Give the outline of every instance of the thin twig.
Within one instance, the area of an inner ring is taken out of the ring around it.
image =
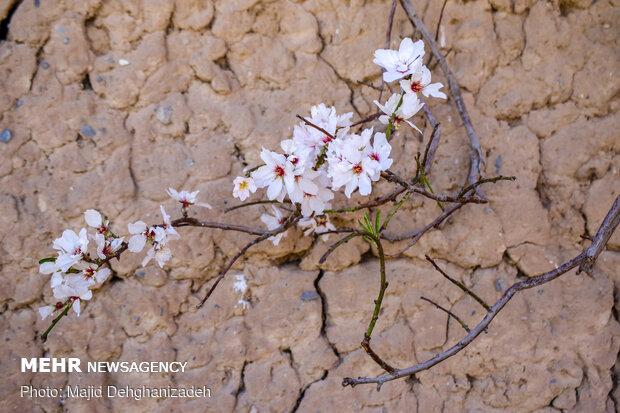
[[[277,200],[257,200],[259,201],[254,201],[241,204],[226,208],[223,213],[226,213],[239,209],[250,206],[262,204],[266,204],[279,203]],[[286,199],[281,202],[285,203],[289,203],[291,202],[287,199]]]
[[[396,10],[397,0],[393,0],[389,15],[387,28],[386,31],[386,36],[385,49],[390,49],[391,35],[392,29],[395,12]],[[383,90],[384,90],[385,82],[383,76],[384,69],[382,69],[382,78],[378,100],[380,102],[381,102]],[[389,84],[388,87],[389,89]]]
[[[444,12],[447,2],[447,0],[444,0],[440,13],[435,32],[435,42],[438,42],[441,23],[443,18]],[[425,66],[429,66],[432,60],[434,55],[432,54],[431,54]]]
[[[302,120],[305,124],[314,128],[318,130],[324,134],[329,137],[333,140],[335,139],[335,137],[324,129],[313,123],[309,121],[300,115],[298,114],[297,113],[296,117]]]
[[[369,82],[365,82],[365,81],[358,80],[357,83],[368,87],[378,91],[380,90],[380,88]]]
[[[426,176],[430,175],[432,166],[434,159],[435,153],[440,141],[440,124],[432,113],[429,107],[425,104],[423,108],[425,115],[430,124],[433,129],[429,142],[426,147],[422,164],[424,168],[425,174]]]
[[[196,308],[201,308],[211,295],[217,286],[239,257],[241,257],[249,248],[270,237],[278,234],[287,230],[289,227],[300,219],[300,207],[288,217],[283,224],[271,231],[263,231],[261,235],[247,244],[231,259],[225,268],[221,271],[209,290],[199,304],[197,304]]]
[[[513,284],[491,308],[483,320],[462,339],[447,350],[424,362],[402,369],[396,369],[394,373],[378,377],[360,377],[356,379],[347,377],[342,381],[343,386],[354,386],[360,384],[376,384],[378,391],[385,382],[404,377],[411,376],[421,371],[429,369],[439,363],[457,354],[477,338],[482,332],[486,330],[491,322],[517,292],[547,283],[559,277],[574,268],[593,264],[600,253],[603,249],[605,244],[620,222],[620,195],[614,203],[600,227],[591,246],[580,254],[556,268],[544,274]]]
[[[469,334],[470,330],[467,324],[460,318],[450,311],[446,309],[440,305],[429,299],[425,297],[421,297],[421,299],[426,301],[433,305],[439,309],[445,312],[451,317],[455,319]]]
[[[357,206],[338,209],[327,209],[322,212],[327,213],[336,213],[351,212],[363,209],[376,207],[384,204],[391,201],[395,200],[397,196],[406,191],[404,187],[400,187],[387,194],[377,198],[374,200]]]
[[[177,227],[192,226],[197,227],[212,228],[242,232],[255,235],[262,235],[267,231],[238,225],[229,224],[214,222],[200,221],[197,219],[189,217],[182,217],[171,222],[171,226]]]
[[[430,47],[442,70],[448,81],[449,87],[469,138],[471,146],[474,152],[472,159],[472,168],[481,176],[481,163],[484,163],[481,149],[479,139],[474,129],[461,94],[460,88],[456,80],[432,35],[428,31],[424,24],[417,14],[410,0],[401,0],[401,3],[409,19],[416,29],[420,31],[425,40]],[[474,183],[473,182],[470,175],[470,183]]]
[[[376,112],[351,124],[351,127],[357,126],[357,125],[372,121],[379,118],[383,113],[384,112],[378,111]]]
[[[341,245],[345,244],[346,243],[352,239],[358,236],[363,236],[367,233],[363,232],[359,232],[359,231],[350,234],[331,245],[328,249],[319,260],[319,264],[321,264],[325,262],[325,261],[332,252]]]
[[[417,243],[422,236],[427,232],[432,229],[437,227],[446,219],[465,204],[463,203],[455,203],[449,207],[440,215],[436,218],[429,224],[423,228],[410,234],[399,236],[390,236],[386,235],[385,238],[391,241],[398,241],[411,238],[413,239],[410,242],[406,247],[395,253],[385,255],[389,256],[393,256],[398,255],[403,253]]]
[[[361,345],[370,357],[386,371],[392,374],[395,370],[392,366],[385,361],[371,348],[370,343],[372,333],[379,316],[384,295],[388,285],[386,278],[385,263],[385,254],[380,239],[372,234],[366,232],[365,235],[373,240],[378,252],[380,263],[380,288],[378,296],[375,302],[375,306],[373,314],[367,330],[361,343]]]
[[[430,262],[437,271],[441,273],[444,277],[457,286],[476,301],[484,308],[488,311],[491,310],[490,306],[482,299],[472,291],[459,281],[451,277],[443,270],[436,264],[436,262],[427,255],[425,255],[426,260]]]
[[[53,321],[52,323],[47,329],[40,337],[43,342],[45,342],[49,333],[62,318],[67,315],[68,311],[69,311],[73,304],[73,301],[69,302],[71,303],[66,304],[66,305],[62,313],[57,316]]]

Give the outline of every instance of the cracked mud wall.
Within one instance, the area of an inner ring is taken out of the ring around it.
[[[108,215],[121,235],[129,221],[160,222],[159,204],[179,215],[164,188],[199,189],[214,210],[193,211],[202,219],[260,225],[261,206],[223,214],[232,203],[232,181],[246,165],[256,165],[261,147],[274,149],[292,133],[295,117],[320,102],[364,116],[373,112],[377,92],[356,81],[380,83],[380,69],[372,63],[372,51],[383,46],[390,1],[350,1],[38,0],[0,0],[0,284],[1,403],[10,411],[84,411],[343,412],[614,412],[620,407],[619,370],[620,233],[615,233],[590,278],[569,274],[542,287],[516,295],[483,335],[463,352],[413,379],[390,382],[379,393],[372,387],[340,388],[342,377],[381,373],[359,346],[378,288],[378,261],[363,241],[351,241],[319,267],[318,260],[330,242],[312,242],[292,229],[277,248],[266,242],[253,248],[220,285],[204,309],[194,308],[222,266],[250,238],[220,231],[183,228],[167,267],[140,266],[141,256],[126,255],[113,264],[114,276],[87,304],[82,316],[63,319],[44,345],[36,337],[49,325],[37,316],[37,308],[52,299],[47,277],[38,273],[37,259],[51,254],[51,241],[65,229],[83,227],[83,210],[94,207]],[[486,175],[516,175],[518,181],[486,186],[490,204],[464,206],[439,230],[429,233],[402,257],[387,261],[389,286],[373,340],[375,349],[394,365],[404,367],[431,357],[463,337],[459,326],[419,298],[423,295],[461,315],[470,326],[483,317],[475,302],[441,278],[423,259],[426,253],[488,301],[495,301],[513,281],[542,273],[578,253],[587,243],[579,235],[593,235],[620,188],[619,39],[620,3],[614,0],[513,0],[447,1],[439,39],[461,86],[485,156]],[[205,384],[212,389],[211,400],[133,400],[20,399],[18,385],[138,385],[146,382],[153,386]],[[189,361],[189,372],[175,375],[19,374],[20,357],[79,356],[82,361],[143,360]],[[431,180],[435,191],[456,191],[467,173],[468,142],[452,100],[430,104],[443,129]],[[402,234],[423,226],[438,213],[436,204],[415,198],[393,219],[389,231]],[[403,127],[393,140],[394,170],[403,174],[413,173],[412,159],[428,138]],[[429,28],[436,28],[442,1],[413,1]],[[415,33],[399,5],[395,16],[392,46]],[[232,288],[237,274],[243,274],[249,289],[242,295]],[[335,219],[337,225],[354,226],[359,214]],[[374,188],[373,195],[389,191],[383,183]],[[405,245],[387,245],[388,254]],[[433,76],[447,84],[438,69]]]

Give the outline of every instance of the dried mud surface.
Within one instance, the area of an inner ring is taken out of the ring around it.
[[[196,211],[197,216],[212,220],[260,225],[261,206],[223,215],[223,209],[231,204],[232,179],[247,165],[257,164],[260,147],[274,148],[292,133],[295,117],[321,101],[363,115],[371,113],[378,93],[356,81],[380,82],[380,72],[372,62],[372,51],[383,46],[389,1],[129,0],[0,0],[0,132],[0,372],[0,402],[6,411],[265,412],[615,412],[620,407],[619,368],[620,233],[616,233],[595,267],[593,279],[569,274],[543,287],[517,295],[478,340],[458,355],[413,379],[387,383],[379,393],[371,386],[341,389],[342,377],[381,373],[359,346],[378,287],[378,263],[364,242],[351,242],[336,252],[321,268],[316,262],[329,243],[304,239],[300,231],[290,231],[278,247],[261,243],[228,275],[204,309],[194,309],[212,279],[248,237],[214,230],[182,229],[169,266],[140,268],[141,256],[127,256],[114,263],[115,277],[87,303],[83,316],[64,319],[45,345],[35,338],[49,325],[38,318],[37,308],[52,299],[47,277],[38,273],[37,259],[51,254],[51,243],[65,228],[80,229],[85,208],[97,208],[109,216],[121,234],[129,221],[159,222],[159,203],[179,215],[164,188],[198,189],[215,209]],[[620,189],[619,38],[620,3],[616,0],[516,0],[447,1],[439,39],[463,90],[485,156],[486,174],[516,175],[518,180],[485,187],[490,204],[464,206],[442,229],[428,234],[403,257],[388,261],[389,288],[373,340],[377,351],[400,368],[428,359],[464,335],[457,324],[420,299],[423,295],[462,315],[471,326],[483,316],[473,301],[434,272],[422,257],[429,254],[488,301],[495,301],[514,280],[543,273],[576,254],[587,244],[579,235],[594,233]],[[134,400],[20,399],[18,385],[138,385],[147,382],[153,386],[209,385],[211,400]],[[142,360],[189,361],[185,374],[20,374],[20,357],[77,356],[83,361]],[[437,191],[455,191],[465,178],[468,162],[468,141],[452,101],[431,104],[443,127],[431,181]],[[415,199],[391,223],[394,233],[420,228],[439,211],[433,203]],[[425,146],[417,134],[403,128],[394,141],[395,171],[411,173],[413,156]],[[435,29],[442,1],[413,1],[429,27]],[[393,46],[414,31],[399,5],[394,24]],[[243,297],[232,289],[236,274],[243,274],[249,286]],[[356,215],[337,222],[353,226]],[[380,184],[372,194],[389,191]],[[433,76],[447,84],[437,68]],[[388,245],[388,253],[403,245]]]

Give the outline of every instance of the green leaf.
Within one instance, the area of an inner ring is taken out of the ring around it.
[[[39,260],[39,263],[40,265],[47,262],[54,262],[56,261],[56,257],[49,257]]]
[[[358,220],[358,222],[361,228],[368,232],[371,232],[364,223],[360,220]]]
[[[375,219],[375,235],[378,235],[380,230],[380,218],[381,210],[378,210]]]

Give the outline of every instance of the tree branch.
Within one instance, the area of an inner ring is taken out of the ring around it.
[[[424,24],[417,14],[410,0],[401,0],[401,4],[411,22],[417,30],[419,30],[426,42],[430,47],[433,54],[437,60],[448,81],[449,87],[469,138],[470,140],[470,145],[473,150],[473,154],[471,158],[472,164],[472,169],[476,171],[478,176],[481,175],[481,163],[484,163],[479,139],[474,129],[461,94],[460,88],[456,80],[440,50],[434,38],[428,31]],[[470,183],[474,182],[476,178],[475,173],[472,182],[472,177],[470,173]]]
[[[461,340],[447,350],[424,362],[402,369],[395,369],[394,373],[374,378],[362,377],[355,379],[348,377],[343,380],[342,386],[354,386],[360,384],[376,384],[378,391],[384,383],[400,378],[410,376],[421,371],[429,369],[439,363],[457,354],[477,338],[481,332],[485,331],[491,322],[517,292],[547,283],[559,277],[576,267],[580,267],[585,264],[591,266],[604,248],[605,244],[620,222],[620,196],[618,196],[599,229],[590,247],[575,257],[549,272],[533,278],[513,284],[491,308],[482,321]]]

